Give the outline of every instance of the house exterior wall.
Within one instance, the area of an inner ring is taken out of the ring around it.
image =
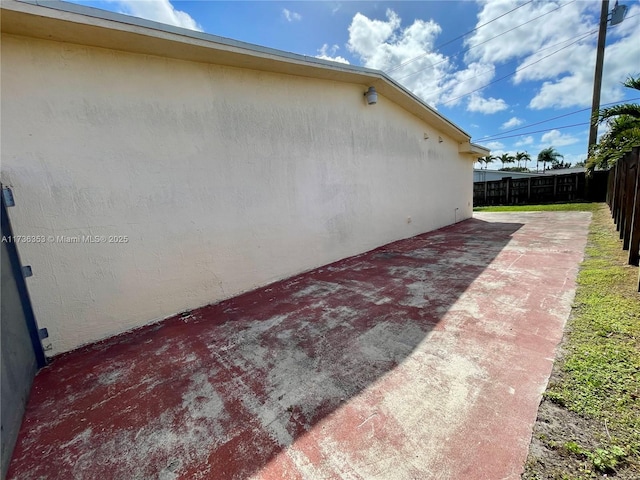
[[[18,247],[24,263],[32,266],[35,275],[27,280],[39,325],[48,328],[54,354],[196,307],[215,302],[271,282],[403,238],[432,230],[472,216],[473,161],[459,154],[457,142],[438,132],[381,95],[377,105],[368,106],[363,96],[366,86],[212,65],[8,35],[2,35],[2,182],[12,187],[17,205],[9,211],[16,235],[41,236],[42,243],[20,243]],[[88,236],[99,237],[100,243],[87,243]]]

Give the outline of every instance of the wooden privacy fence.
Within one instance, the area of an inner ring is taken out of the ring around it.
[[[629,264],[638,266],[640,258],[640,197],[639,193],[640,185],[640,146],[634,148],[618,161],[609,172],[607,195],[607,201],[622,242],[623,249],[629,251],[628,260]],[[639,280],[639,292],[640,290],[640,278]]]
[[[473,197],[475,206],[490,205],[505,205],[569,201],[585,198],[585,172],[563,175],[546,175],[524,178],[517,178],[507,177],[500,180],[479,182],[474,182],[474,190]]]

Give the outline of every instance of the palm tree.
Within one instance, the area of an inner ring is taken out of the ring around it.
[[[602,136],[597,144],[590,150],[587,165],[587,171],[593,171],[596,166],[607,170],[632,147],[640,144],[640,104],[622,104],[599,110],[597,119],[599,123],[608,123],[609,131]],[[629,77],[623,84],[627,87],[640,90],[640,78]]]
[[[492,156],[493,155],[489,155],[487,156],[478,158],[478,163],[480,163],[482,169],[482,164],[486,165],[485,166],[485,169],[487,169],[487,165],[495,160],[496,157]]]
[[[496,157],[492,155],[487,155],[489,156],[484,157],[485,169],[489,168],[488,167],[488,164],[493,163],[494,160],[496,160]]]
[[[546,169],[546,164],[549,163],[553,164],[554,162],[558,162],[560,158],[564,159],[564,156],[557,152],[553,146],[551,146],[540,151],[536,160],[543,163],[543,173]]]
[[[520,167],[520,162],[524,160],[524,166],[526,169],[526,166],[527,162],[531,160],[530,154],[527,153],[529,152],[517,152],[515,156],[516,159],[518,163],[518,167]]]
[[[496,158],[502,162],[502,167],[504,170],[506,164],[515,162],[515,157],[514,157],[507,153],[504,153]]]

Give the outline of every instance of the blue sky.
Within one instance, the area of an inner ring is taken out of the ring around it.
[[[101,0],[74,2],[278,49],[382,70],[469,133],[473,141],[491,148],[493,153],[528,151],[534,159],[542,148],[554,146],[571,164],[584,159],[586,154],[598,25],[601,5],[600,0],[500,0],[454,1],[256,1]],[[601,104],[638,99],[640,93],[621,86],[626,77],[640,75],[640,5],[638,0],[620,2],[628,7],[627,17],[620,25],[608,27]],[[599,135],[607,128],[600,126]]]

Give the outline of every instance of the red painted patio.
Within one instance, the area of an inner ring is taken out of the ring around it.
[[[573,299],[577,269],[583,254],[590,214],[582,212],[481,214],[457,225],[390,244],[246,294],[60,356],[37,375],[8,477],[12,479],[511,479],[520,478],[538,406]]]

